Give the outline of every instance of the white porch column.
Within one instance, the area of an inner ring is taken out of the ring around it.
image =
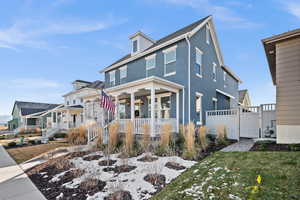
[[[116,95],[115,98],[115,103],[116,107],[115,110],[115,114],[117,121],[119,118],[119,102],[118,95]]]
[[[179,90],[176,94],[176,117],[177,129],[176,129],[179,134]]]
[[[154,136],[155,126],[154,128],[155,124],[155,111],[154,113],[155,105],[155,89],[153,85],[151,88],[151,135]]]
[[[134,120],[135,116],[135,111],[134,113],[135,109],[135,99],[134,92],[132,92],[131,95],[131,120]]]

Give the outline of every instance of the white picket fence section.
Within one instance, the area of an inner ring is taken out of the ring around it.
[[[241,137],[250,138],[254,138],[265,137],[265,133],[271,129],[276,133],[276,104],[262,104],[264,105],[249,107],[239,107],[234,109],[226,110],[222,110],[206,111],[206,125],[210,131],[211,134],[216,134],[216,130],[219,125],[225,125],[227,129],[228,138],[237,140]]]

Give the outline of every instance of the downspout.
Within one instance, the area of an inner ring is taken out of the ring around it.
[[[190,103],[191,97],[190,99],[191,91],[191,75],[190,71],[191,73],[190,64],[190,51],[191,53],[190,46],[191,48],[190,42],[187,34],[185,37],[185,38],[187,42],[188,46],[188,123],[190,123],[191,119],[190,111],[191,111],[190,107],[191,105],[191,101]]]
[[[182,123],[184,126],[185,122],[185,87],[183,87],[183,96],[182,94],[183,98],[182,104],[183,106],[182,109],[183,107],[182,113],[183,111]]]

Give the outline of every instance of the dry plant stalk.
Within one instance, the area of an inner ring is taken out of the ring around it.
[[[115,149],[118,141],[118,136],[119,124],[115,122],[116,123],[112,123],[109,127],[109,150],[110,152]]]
[[[186,124],[185,138],[185,142],[186,150],[188,154],[189,157],[194,157],[195,153],[195,128],[194,123],[190,122],[187,126]]]
[[[69,160],[65,159],[58,159],[57,161],[56,159],[55,166],[56,168],[60,170],[65,170],[69,169],[73,167],[73,165]]]
[[[226,139],[227,135],[226,136],[227,132],[226,127],[225,125],[218,125],[217,128],[217,140],[220,141],[224,141]]]
[[[97,148],[98,148],[102,147],[103,143],[103,132],[102,128],[98,127],[100,128],[96,128],[97,134],[98,135],[96,143]]]
[[[78,128],[69,129],[68,133],[68,137],[67,139],[70,144],[79,145],[83,145],[87,143],[87,130],[85,126],[81,126]]]
[[[207,131],[206,126],[201,126],[199,130],[199,136],[201,148],[205,151],[207,149],[208,145],[207,139],[206,136]]]
[[[150,138],[150,126],[148,124],[144,124],[142,128],[143,130],[143,141],[142,141],[144,152],[149,152]]]
[[[133,148],[133,143],[134,137],[133,133],[134,131],[133,122],[131,121],[127,121],[125,125],[125,150],[128,155],[132,152]]]
[[[163,149],[167,149],[168,148],[170,143],[170,139],[172,128],[171,124],[164,124],[163,126],[162,124],[161,131],[160,144]]]

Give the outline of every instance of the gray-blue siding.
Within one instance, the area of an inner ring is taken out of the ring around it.
[[[217,97],[216,89],[223,91],[235,97],[235,100],[230,99],[230,107],[233,107],[237,105],[238,93],[238,82],[227,74],[227,88],[224,87],[223,74],[223,70],[218,61],[216,52],[212,40],[207,45],[205,35],[205,26],[190,39],[191,47],[191,92],[190,96],[191,106],[191,120],[196,121],[196,108],[195,104],[196,96],[196,92],[199,92],[203,94],[202,101],[202,105],[203,111],[202,115],[205,123],[205,111],[214,109],[212,98],[219,98],[220,102],[218,102],[218,109],[226,109],[228,106],[219,93]],[[170,81],[183,85],[185,89],[185,124],[188,120],[188,43],[184,40],[182,40],[169,46],[177,45],[176,52],[176,74],[170,76],[164,77],[164,55],[162,49],[155,52],[156,54],[156,64],[155,68],[151,70],[151,75],[163,78]],[[126,79],[121,82],[125,83],[141,79],[146,78],[146,65],[145,57],[140,58],[129,63],[127,63],[127,75]],[[203,78],[196,76],[195,65],[195,48],[198,47],[203,53]],[[172,104],[171,113],[171,117],[176,117],[176,107],[174,103],[176,102],[176,97],[174,94],[171,99]],[[180,95],[180,111],[179,109],[180,117],[180,123],[182,123],[183,104],[182,97],[183,93],[181,90]],[[213,68],[213,62],[217,64],[217,80],[215,83],[212,78]],[[116,85],[120,85],[120,74],[119,70],[116,70]],[[107,71],[105,74],[105,83],[106,87],[109,87],[109,75]],[[225,102],[222,107],[223,102]]]

